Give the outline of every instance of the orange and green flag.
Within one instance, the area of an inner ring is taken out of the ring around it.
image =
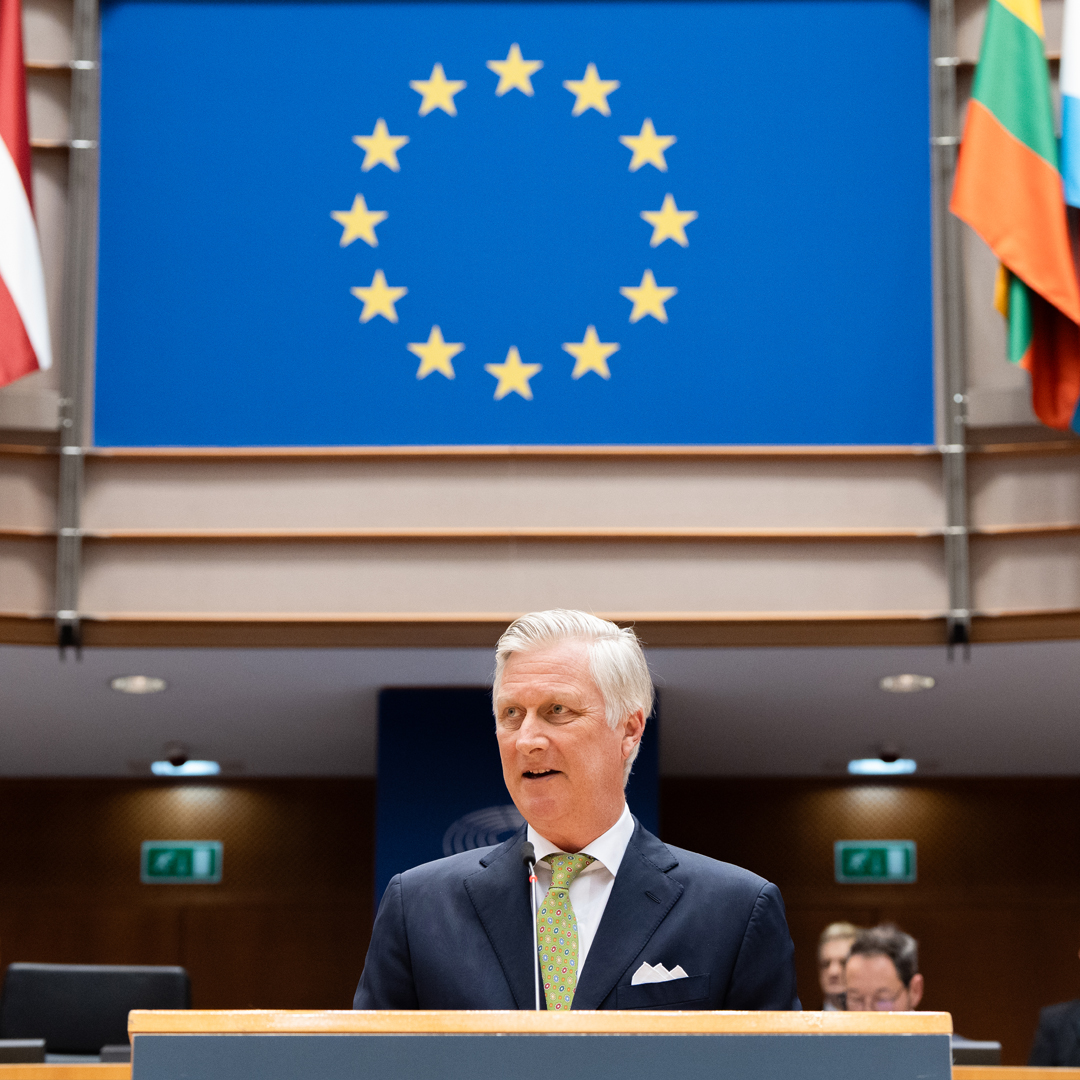
[[[1002,263],[994,303],[1008,319],[1009,358],[1031,373],[1034,410],[1041,421],[1051,427],[1080,430],[1080,294],[1069,231],[1050,93],[1040,0],[991,0],[956,172],[951,209],[986,241]]]

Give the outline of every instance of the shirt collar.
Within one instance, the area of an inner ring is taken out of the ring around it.
[[[613,876],[616,876],[634,830],[635,822],[625,802],[622,814],[613,826],[586,846],[581,853],[589,855],[602,864]],[[533,844],[537,861],[552,853],[558,853],[562,850],[550,842],[529,825],[527,832],[527,840]]]

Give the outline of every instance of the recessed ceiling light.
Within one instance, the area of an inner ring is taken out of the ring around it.
[[[849,774],[858,775],[898,775],[915,773],[917,766],[916,761],[912,759],[902,758],[891,761],[886,761],[879,758],[867,758],[848,761],[847,770]]]
[[[158,693],[164,691],[167,687],[166,681],[161,678],[143,675],[126,675],[113,678],[110,683],[111,688],[118,692],[137,695]]]
[[[151,762],[151,772],[156,776],[179,777],[217,775],[221,771],[219,762],[207,760],[188,760],[180,764],[174,764],[168,761],[163,760]]]
[[[887,692],[898,693],[912,693],[932,689],[935,685],[934,677],[914,674],[900,674],[883,677],[879,683],[880,689]]]

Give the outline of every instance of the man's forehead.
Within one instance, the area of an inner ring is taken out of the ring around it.
[[[522,690],[527,686],[532,690],[547,688],[559,692],[588,692],[597,690],[590,669],[586,643],[571,641],[547,648],[512,654],[505,663],[501,679],[499,697]]]
[[[849,956],[847,963],[849,978],[864,974],[869,978],[874,979],[891,978],[899,981],[899,976],[893,960],[886,954],[860,954]]]
[[[821,955],[826,956],[831,956],[846,957],[853,943],[854,939],[850,938],[832,938],[827,940],[821,944],[820,949]]]

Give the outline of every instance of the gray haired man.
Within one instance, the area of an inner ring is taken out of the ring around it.
[[[632,631],[580,611],[556,610],[524,615],[509,627],[497,644],[493,696],[496,734],[506,785],[526,824],[504,844],[455,855],[395,876],[382,899],[353,1007],[364,1009],[531,1009],[537,1000],[546,1009],[798,1009],[791,940],[777,887],[745,870],[664,844],[634,820],[623,793],[652,705],[653,687],[641,645]],[[533,882],[521,859],[529,844],[537,860]]]

